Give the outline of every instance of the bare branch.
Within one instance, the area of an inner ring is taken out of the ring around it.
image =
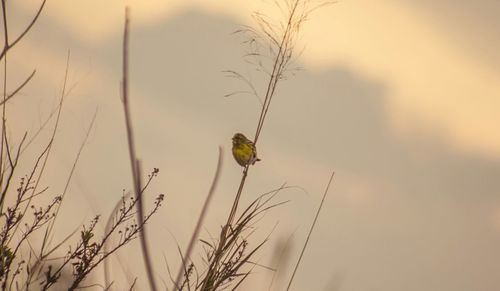
[[[18,86],[19,87],[9,94],[4,99],[0,101],[0,106],[2,105],[13,97],[21,90],[26,86],[31,79],[32,79],[36,72],[36,70],[34,70],[25,80],[22,84]]]
[[[31,21],[25,29],[13,42],[9,44],[7,34],[7,26],[5,8],[5,0],[2,0],[4,21],[5,41],[5,45],[3,49],[0,53],[0,60],[5,57],[6,54],[8,50],[9,50],[17,44],[31,29],[38,19],[46,3],[46,0],[43,0],[38,10],[35,15]]]

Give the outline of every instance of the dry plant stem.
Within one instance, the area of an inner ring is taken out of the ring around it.
[[[135,279],[134,277],[134,280],[129,289],[129,291],[132,291],[134,288],[137,280],[137,276]]]
[[[291,50],[293,47],[292,41],[290,36],[293,32],[293,25],[296,25],[295,20],[297,9],[300,0],[295,0],[291,6],[285,28],[279,43],[275,42],[278,47],[278,52],[274,60],[273,67],[267,87],[264,101],[262,107],[254,139],[254,143],[257,144],[261,132],[272,100],[278,83],[286,69],[291,54]],[[229,214],[227,222],[221,231],[221,233],[218,246],[214,253],[214,257],[208,269],[207,275],[204,277],[209,278],[213,277],[222,258],[228,237],[228,232],[232,225],[238,206],[247,176],[248,176],[249,167],[248,165],[244,168],[238,190],[236,194],[230,214]],[[209,286],[210,282],[206,280],[201,290],[207,290],[212,289],[216,286]]]
[[[1,191],[0,196],[1,194],[0,201],[0,214],[3,214],[3,203],[9,189],[10,184],[14,175],[14,170],[17,166],[19,160],[20,154],[20,150],[26,138],[27,134],[25,133],[19,145],[14,161],[12,159],[9,151],[9,161],[11,169],[9,173],[6,181],[5,186]],[[15,229],[17,230],[17,225]]]
[[[7,142],[5,134],[6,128],[5,103],[13,97],[31,80],[35,73],[35,71],[19,86],[11,93],[7,95],[6,90],[7,78],[6,80],[7,72],[7,52],[15,46],[19,41],[23,39],[33,26],[38,19],[44,7],[46,0],[43,0],[38,9],[35,15],[31,20],[27,27],[11,42],[9,40],[9,36],[7,22],[7,13],[6,0],[1,1],[3,23],[4,37],[4,45],[0,54],[0,60],[5,58],[4,67],[4,78],[3,99],[0,103],[2,107],[2,135],[0,143],[0,186],[4,185],[3,184],[3,179],[6,169],[7,168],[1,169],[4,161],[3,153],[4,147],[4,139],[6,144]],[[1,211],[4,204],[0,203],[0,213]],[[6,149],[8,152],[9,150],[7,147]]]
[[[3,18],[4,38],[4,43],[5,41],[4,48],[5,53],[4,56],[4,64],[3,93],[2,116],[2,125],[0,147],[0,188],[3,187],[3,178],[5,173],[3,168],[4,154],[4,141],[6,130],[6,107],[5,100],[6,102],[7,82],[7,51],[9,46],[8,35],[8,31],[6,14],[6,5],[5,0],[2,0],[2,14]],[[0,211],[4,210],[3,209],[3,196],[2,199],[2,204],[0,204]]]
[[[39,8],[35,15],[32,19],[30,23],[28,25],[23,31],[15,40],[10,43],[6,42],[5,46],[4,47],[0,53],[0,59],[4,58],[8,50],[9,50],[13,47],[28,33],[35,23],[40,15],[46,3],[46,0],[43,0],[39,7]],[[5,7],[6,1],[2,0],[2,7],[4,19],[4,29],[6,26]]]
[[[247,253],[249,238],[254,232],[255,228],[252,221],[255,221],[256,217],[261,215],[265,212],[286,202],[286,201],[269,205],[270,201],[283,189],[283,185],[279,188],[261,195],[248,206],[243,211],[230,227],[227,231],[225,242],[221,247],[218,243],[211,244],[202,240],[211,250],[207,251],[208,261],[212,262],[209,267],[201,282],[196,284],[196,290],[218,290],[226,288],[235,278],[246,278],[247,271],[240,272],[240,269],[249,262],[250,257],[254,255],[259,248],[266,242],[268,238],[256,247],[252,249]],[[219,263],[216,265],[212,264],[216,259]],[[250,231],[247,235],[244,233]]]
[[[290,41],[289,37],[292,32],[292,26],[297,8],[300,0],[295,0],[287,21],[287,25],[282,37],[275,60],[269,82],[266,91],[264,102],[259,119],[259,122],[256,131],[254,140],[254,144],[256,145],[263,127],[264,123],[266,117],[277,86],[277,84],[286,68],[287,61],[288,61],[286,52],[287,53],[289,49]]]
[[[254,142],[256,146],[265,121],[269,108],[271,102],[275,94],[277,84],[286,68],[287,60],[287,53],[289,53],[290,35],[292,32],[292,26],[300,0],[295,0],[287,20],[287,25],[284,31],[273,66],[273,69],[267,86],[266,93],[255,135]],[[238,191],[233,204],[226,226],[231,224],[235,214],[248,172],[249,166],[247,165],[244,170]]]
[[[63,102],[66,95],[66,88],[68,80],[68,76],[70,55],[70,51],[68,51],[64,78],[62,90],[58,108],[57,115],[51,137],[47,145],[46,152],[38,175],[35,180],[35,186],[31,189],[31,193],[29,196],[28,201],[22,213],[22,217],[25,215],[31,202],[33,197],[34,197],[40,181],[46,167],[55,138],[59,123],[63,106]],[[44,244],[42,244],[41,250],[42,254],[45,247],[45,239],[47,238],[47,234],[44,240]]]
[[[34,70],[21,84],[14,91],[9,94],[7,94],[5,98],[1,101],[0,100],[0,105],[4,105],[7,101],[14,97],[20,90],[25,87],[34,76],[36,72],[36,70]]]
[[[129,150],[132,172],[134,188],[134,193],[137,200],[138,198],[137,209],[137,220],[140,226],[143,222],[144,218],[143,216],[144,210],[142,200],[140,181],[140,174],[138,171],[138,161],[136,156],[131,119],[128,94],[128,62],[129,40],[129,24],[130,20],[128,6],[125,11],[124,39],[123,40],[123,75],[122,86],[123,102],[125,117]],[[147,236],[145,227],[141,229],[139,236],[140,238],[142,251],[150,288],[153,291],[157,290],[156,284],[154,278],[154,272],[148,247],[147,246]]]
[[[18,192],[18,197],[17,201],[15,205],[11,207],[12,210],[16,210],[20,208],[21,204],[25,202],[27,200],[23,197],[29,190],[30,189],[26,187],[20,192]],[[34,180],[32,180],[41,158],[45,154],[46,150],[41,153],[41,154],[36,161],[35,164],[32,169],[30,174],[26,177],[26,185],[28,185]],[[7,236],[3,236],[3,241],[1,241],[1,245],[10,245],[11,241],[12,240],[14,236],[12,234],[8,240],[7,241]],[[15,168],[16,167],[19,156],[19,152],[20,146],[18,149],[18,153],[13,167]],[[16,223],[13,227],[15,228],[14,229],[11,233],[16,233],[18,226],[19,228],[19,223]],[[7,228],[11,228],[13,226],[8,224],[6,224]],[[3,216],[7,215],[3,212]],[[9,231],[5,232],[9,234]],[[11,180],[9,178],[7,181]],[[23,142],[21,142],[22,146]],[[23,217],[25,216],[20,216]]]
[[[122,199],[119,200],[115,206],[106,224],[105,229],[105,233],[112,233],[114,228],[116,228],[115,221],[117,214],[120,213],[120,208],[122,208],[124,201],[130,199],[133,193],[126,193],[128,194],[123,194]],[[110,282],[110,271],[109,260],[104,260],[104,276],[105,282],[104,286],[110,288],[113,283],[114,282]],[[151,175],[149,175],[149,178],[146,183],[141,189],[140,195],[142,195],[150,184],[158,169],[155,169]],[[110,253],[111,251],[108,243],[103,245],[104,253]],[[123,272],[125,273],[125,268],[117,256],[119,262]],[[131,285],[133,280],[129,280],[129,282]]]
[[[220,170],[222,166],[223,158],[223,152],[222,147],[219,146],[219,151],[218,160],[214,177],[210,188],[206,198],[201,212],[198,219],[197,223],[190,240],[188,247],[185,252],[184,256],[181,259],[183,260],[182,265],[179,270],[176,279],[175,283],[174,288],[181,290],[181,281],[183,273],[187,276],[189,275],[182,271],[186,269],[186,264],[189,260],[196,241],[197,241],[199,234],[202,225],[209,207],[210,202],[217,186],[220,174]]]
[[[39,254],[38,259],[30,268],[34,270],[43,268],[44,261],[57,249],[73,235],[76,231],[69,235],[55,246],[47,251],[46,250],[50,243],[50,237],[53,231],[54,226],[63,200],[67,192],[75,170],[79,160],[82,152],[87,142],[96,119],[97,113],[97,109],[86,132],[85,138],[82,142],[75,158],[71,169],[68,177],[66,180],[65,188],[60,196],[60,201],[55,207],[53,214],[53,219],[49,222],[44,234],[41,245]],[[26,288],[28,291],[32,279],[30,275],[26,281]],[[33,198],[35,195],[30,195],[29,199]],[[47,151],[50,148],[46,148]]]
[[[109,232],[111,229],[113,225],[115,215],[119,210],[122,205],[122,200],[119,200],[115,206],[109,218],[105,227],[105,232]],[[110,282],[110,266],[109,264],[110,260],[105,260],[104,263],[104,282],[106,283],[103,285],[108,287],[106,288],[110,288],[113,283],[114,282]],[[104,252],[109,252],[109,248],[107,243],[104,246]],[[130,197],[131,193],[127,193],[129,194],[123,196],[123,199],[126,199]]]
[[[34,280],[39,280],[41,275],[44,267],[45,261],[53,252],[57,250],[73,236],[79,229],[75,229],[73,232],[66,236],[66,238],[61,241],[51,249],[44,254],[40,254],[38,258],[36,256],[34,250],[30,244],[31,251],[30,255],[33,254],[37,259],[34,264],[30,267],[30,271],[24,285],[23,289],[19,290],[30,290],[30,286]]]
[[[106,260],[110,255],[114,253],[132,239],[136,235],[134,234],[128,236],[128,238],[123,240],[117,245],[112,248],[109,252],[103,253],[101,257],[95,262],[95,264],[86,271],[81,276],[76,279],[68,289],[68,291],[79,289],[79,285],[88,275],[92,271],[102,262]],[[105,236],[102,240],[102,243],[100,244],[100,248],[107,243],[111,236],[111,235],[122,222],[118,222]],[[154,210],[143,220],[144,222],[136,231],[140,232],[143,228],[146,222],[151,216],[151,215],[155,213],[158,207],[157,205]],[[100,251],[96,253],[100,253]]]
[[[28,224],[24,224],[26,228],[22,235],[13,252],[13,256],[15,257],[21,246],[25,240],[27,240],[30,235],[34,232],[52,219],[51,210],[56,204],[60,202],[60,198],[58,196],[55,200],[44,209],[37,210],[34,218],[32,223],[28,227]],[[11,270],[11,266],[9,266],[5,275],[5,279],[2,286],[2,290],[12,290],[10,287],[7,289],[7,281],[8,275]],[[12,278],[11,283],[12,285],[14,277]],[[7,227],[10,223],[8,220]],[[5,242],[2,242],[3,246]]]
[[[14,204],[9,207],[2,215],[5,220],[5,224],[2,228],[0,235],[1,239],[0,246],[11,246],[11,240],[15,238],[19,238],[12,248],[12,257],[15,258],[18,251],[31,234],[50,221],[53,217],[51,210],[56,204],[60,202],[59,196],[43,211],[41,207],[36,209],[32,206],[34,213],[33,222],[30,224],[26,223],[22,224],[21,221],[24,216],[20,214],[21,205],[27,201],[26,195],[31,189],[31,183],[41,158],[46,153],[45,149],[36,161],[32,169],[30,174],[26,175],[21,181],[20,187],[16,189],[17,193],[17,198]],[[11,170],[5,184],[6,186],[3,190],[4,195],[8,190],[8,185],[10,185],[13,171],[17,166],[21,147],[26,137],[26,133],[23,139],[17,149],[17,153],[13,161],[8,150],[9,160]],[[3,279],[2,290],[11,290],[10,286],[14,283],[15,277],[19,274],[18,270],[14,270],[13,275],[10,279],[11,283],[7,285],[9,273],[12,271],[11,266],[11,261],[2,266],[2,271],[8,270],[3,275]],[[19,236],[15,235],[19,225],[24,225],[24,229]],[[22,262],[19,262],[18,268],[21,266]],[[10,146],[6,143],[6,147]]]
[[[2,107],[2,132],[0,148],[0,187],[3,186],[3,182],[4,170],[2,167],[4,159],[4,148],[6,125],[6,109],[5,105],[6,101],[15,95],[14,93],[11,97],[7,97],[7,52],[19,42],[28,33],[35,23],[40,15],[47,0],[43,0],[37,12],[28,25],[15,40],[9,43],[9,37],[7,21],[7,13],[6,0],[1,0],[2,9],[3,23],[4,41],[4,45],[0,54],[0,60],[4,58],[4,69],[3,92],[3,99],[1,103]],[[0,211],[2,210],[3,204],[0,204]]]
[[[80,283],[84,281],[91,272],[97,268],[99,264],[106,260],[119,249],[130,242],[138,236],[140,231],[149,220],[158,210],[164,198],[164,194],[160,194],[156,199],[152,210],[144,217],[143,224],[137,224],[136,221],[130,222],[136,215],[136,213],[138,199],[133,199],[127,202],[123,196],[121,200],[122,205],[115,217],[115,221],[100,241],[93,241],[95,227],[99,219],[99,215],[95,217],[87,228],[84,226],[81,232],[81,237],[77,244],[69,250],[63,261],[55,271],[49,266],[45,273],[45,278],[42,289],[47,291],[58,280],[61,275],[62,270],[68,265],[73,266],[73,281],[68,289],[71,290],[79,289]],[[107,251],[103,251],[104,246],[109,242],[113,234],[118,232],[120,236],[119,242]],[[145,187],[149,186],[149,182],[157,175],[158,171],[156,168],[149,177]]]
[[[241,195],[248,173],[249,165],[244,168],[241,181],[230,213],[227,220],[226,224],[222,228],[218,246],[216,251],[214,253],[214,258],[211,263],[206,274],[205,278],[211,278],[215,273],[224,253],[224,249],[228,238],[228,232],[231,227],[233,221],[237,210],[238,205]],[[213,286],[209,286],[210,282],[209,280],[206,280],[203,285],[201,290],[214,290]]]
[[[247,165],[244,169],[238,190],[229,216],[225,227],[229,227],[232,223],[237,210],[238,205],[244,186],[248,173],[249,169],[249,165]]]
[[[335,172],[332,172],[328,183],[324,193],[320,204],[317,211],[313,222],[309,230],[309,232],[305,242],[298,260],[296,264],[293,272],[286,290],[288,291],[290,288],[297,270],[299,266],[306,248],[310,239],[310,237],[315,226],[320,213],[324,202],[329,190],[332,180],[334,176]]]
[[[61,198],[63,201],[66,194],[68,189],[81,154],[86,144],[95,121],[97,116],[97,109],[96,109],[84,139],[80,146],[73,164],[66,182],[65,186],[61,195]],[[62,200],[61,202],[58,206],[55,211],[55,216],[54,218],[49,225],[45,239],[47,239],[47,235],[51,234],[56,220],[60,209],[62,204]]]

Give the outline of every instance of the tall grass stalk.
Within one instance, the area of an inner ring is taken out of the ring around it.
[[[323,195],[322,199],[316,212],[315,217],[312,224],[310,228],[306,239],[294,269],[290,279],[286,291],[290,290],[292,283],[303,257],[305,251],[309,242],[311,235],[315,227],[320,213],[329,190],[332,181],[335,173],[333,171]]]
[[[137,200],[137,220],[140,225],[144,223],[144,209],[141,192],[141,176],[140,161],[137,159],[136,154],[132,124],[131,119],[129,100],[129,36],[129,22],[130,24],[129,8],[127,7],[125,11],[125,18],[123,42],[123,68],[122,91],[122,98],[125,116],[126,128],[132,174],[134,194]],[[142,252],[148,278],[149,285],[152,291],[156,291],[157,288],[154,277],[154,271],[149,248],[147,244],[147,234],[146,229],[144,226],[139,233]]]
[[[261,13],[254,13],[258,28],[246,27],[238,31],[248,37],[247,43],[256,48],[263,46],[268,47],[273,61],[270,70],[259,61],[257,63],[261,70],[269,73],[266,87],[262,98],[258,95],[258,91],[246,77],[234,71],[227,71],[230,75],[243,81],[249,86],[251,91],[261,100],[261,109],[253,141],[257,147],[261,134],[268,116],[270,106],[276,95],[279,81],[283,79],[295,54],[295,48],[296,40],[302,25],[307,19],[308,15],[317,8],[327,3],[311,6],[311,0],[285,0],[275,2],[278,7],[286,16],[283,22],[277,23],[270,22],[270,18]],[[229,263],[223,260],[228,251],[232,250],[233,246],[239,247],[234,230],[241,226],[234,221],[247,178],[249,174],[250,165],[246,165],[243,170],[240,182],[230,211],[225,224],[221,230],[217,246],[211,255],[208,264],[208,268],[202,280],[201,290],[205,291],[214,290],[221,285],[221,281],[233,279],[237,274],[229,272],[225,266]],[[259,50],[249,52],[248,56],[258,58],[263,57]],[[249,222],[244,219],[242,227]],[[260,244],[254,251],[262,246]]]

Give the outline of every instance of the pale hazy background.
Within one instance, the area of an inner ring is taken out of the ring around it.
[[[245,193],[245,202],[286,182],[306,189],[285,191],[280,199],[293,201],[269,215],[261,223],[258,237],[264,237],[280,221],[272,239],[254,260],[269,266],[276,245],[294,233],[290,261],[295,261],[332,168],[337,174],[295,282],[293,290],[476,291],[500,291],[500,41],[500,2],[492,0],[470,1],[376,1],[346,0],[314,13],[304,28],[297,48],[304,50],[297,64],[305,69],[281,84],[258,146],[262,162],[252,168]],[[231,34],[243,24],[253,24],[250,15],[253,10],[270,11],[270,1],[240,0],[103,1],[97,0],[49,0],[35,28],[9,57],[11,87],[36,68],[37,73],[32,83],[8,107],[12,136],[20,136],[23,130],[33,133],[56,104],[62,84],[67,51],[71,50],[69,81],[73,89],[65,103],[61,125],[44,182],[54,195],[60,193],[96,107],[99,115],[82,156],[61,213],[58,235],[62,238],[95,213],[108,214],[124,189],[130,189],[130,173],[119,87],[124,6],[131,5],[131,71],[132,109],[139,154],[145,170],[160,167],[160,175],[149,192],[150,197],[165,192],[167,202],[150,225],[158,276],[169,283],[163,253],[174,271],[180,263],[174,238],[185,247],[211,181],[216,162],[218,145],[225,146],[225,160],[220,183],[202,236],[216,235],[228,212],[241,172],[230,156],[230,138],[237,130],[253,137],[260,106],[255,98],[241,94],[226,99],[225,94],[246,88],[220,71],[230,69],[258,76],[241,58],[246,51],[241,38]],[[33,14],[39,1],[10,1],[10,27],[16,32]],[[140,276],[138,285],[147,288],[137,245],[132,245],[119,253],[131,274]],[[247,285],[247,290],[267,290],[271,276],[265,269],[256,268]],[[290,269],[282,271],[282,283],[289,279]],[[275,290],[283,290],[280,280]],[[126,282],[121,274],[116,279]]]

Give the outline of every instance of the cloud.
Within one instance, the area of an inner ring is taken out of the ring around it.
[[[455,44],[456,48],[464,51],[476,60],[498,72],[500,69],[500,53],[498,49],[500,42],[497,36],[500,34],[500,20],[498,17],[500,10],[500,1],[463,1],[459,2],[450,0],[442,1],[405,1],[404,4],[411,8],[423,18],[429,21],[434,28],[440,31],[442,35]]]
[[[342,290],[478,290],[493,291],[500,285],[497,273],[499,234],[494,218],[498,211],[500,161],[457,148],[449,136],[427,124],[403,136],[392,120],[391,96],[394,85],[383,75],[369,74],[355,64],[346,63],[328,64],[321,70],[302,71],[281,84],[258,147],[263,161],[253,168],[246,194],[247,200],[286,181],[307,188],[308,195],[286,192],[295,202],[269,217],[281,221],[287,227],[300,226],[294,246],[299,246],[324,186],[330,167],[337,172],[334,185],[296,281],[298,290],[319,289],[327,285],[331,276],[338,273]],[[232,33],[238,20],[192,10],[152,25],[133,28],[131,42],[131,79],[133,116],[139,152],[145,168],[160,167],[160,178],[151,193],[167,192],[165,215],[151,224],[157,236],[150,244],[174,256],[176,247],[167,231],[173,232],[181,244],[186,240],[211,178],[217,145],[224,144],[226,148],[226,162],[207,226],[207,232],[217,231],[225,216],[242,170],[232,162],[229,151],[229,139],[235,131],[253,132],[260,104],[252,96],[240,95],[224,99],[224,94],[244,86],[223,77],[221,70],[232,69],[251,73],[259,85],[261,81],[241,58],[244,51]],[[104,210],[111,208],[123,189],[130,187],[123,122],[118,90],[121,34],[113,35],[93,45],[63,29],[51,30],[56,24],[49,21],[33,37],[38,39],[50,34],[55,47],[62,47],[67,42],[82,50],[75,57],[89,58],[95,65],[95,83],[85,86],[83,95],[91,98],[68,103],[65,130],[61,131],[60,145],[57,152],[63,162],[54,166],[53,179],[71,165],[69,161],[80,140],[72,129],[81,128],[82,118],[74,118],[83,103],[88,110],[92,102],[99,106],[98,123],[77,174],[78,184],[72,188],[71,196],[88,195]],[[68,210],[82,208],[81,198],[64,202]],[[133,254],[126,255],[133,262]]]

